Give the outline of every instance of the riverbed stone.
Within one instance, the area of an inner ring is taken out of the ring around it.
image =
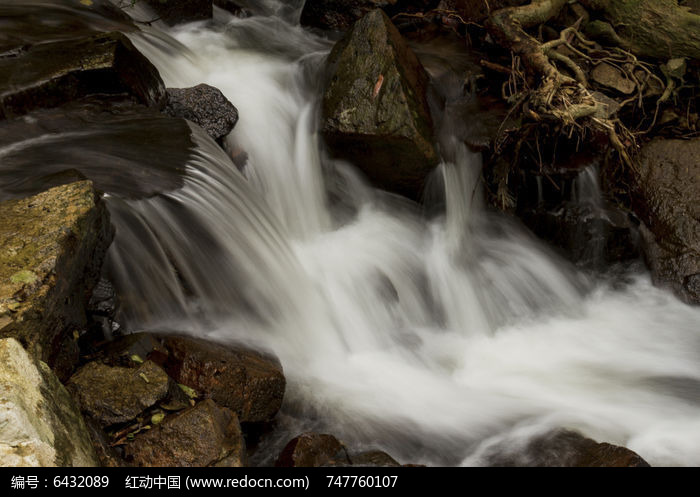
[[[71,396],[47,365],[30,356],[15,338],[0,339],[0,466],[6,467],[29,466],[97,466],[98,462],[85,424]]]
[[[238,120],[238,112],[234,105],[227,99],[219,89],[205,84],[201,84],[190,88],[167,88],[168,100],[165,112],[169,115],[186,119],[199,125],[215,140],[220,140],[231,132]]]
[[[323,434],[308,432],[300,435],[291,440],[285,447],[280,454],[275,464],[278,467],[311,467],[334,466],[346,466],[352,464],[344,446],[337,438],[329,434]]]
[[[36,44],[21,52],[15,57],[0,57],[0,119],[22,115],[34,109],[53,107],[90,95],[99,94],[125,94],[133,97],[143,104],[151,106],[161,106],[165,100],[165,87],[156,68],[137,50],[126,36],[118,32],[96,34],[81,38]]]
[[[124,449],[125,458],[128,462],[137,466],[160,467],[199,467],[210,466],[243,467],[246,463],[246,448],[237,416],[233,411],[219,406],[209,398],[192,407],[168,417],[159,425],[136,436],[132,442],[127,443]]]
[[[498,446],[493,453],[488,456],[485,461],[488,466],[509,467],[515,466],[520,467],[648,467],[649,465],[642,457],[627,448],[606,443],[599,443],[574,431],[565,429],[557,429],[532,438],[524,447],[512,447]]]
[[[137,368],[113,367],[95,361],[87,364],[77,371],[66,385],[77,401],[82,411],[104,427],[133,420],[146,409],[153,406],[168,395],[170,379],[161,367],[150,361],[146,361]]]
[[[350,160],[361,169],[376,186],[412,198],[419,198],[427,176],[438,162],[438,156],[434,147],[432,122],[426,96],[429,80],[426,71],[386,14],[381,10],[374,10],[357,22],[346,36],[334,46],[328,60],[329,78],[323,99],[322,132],[327,144],[334,155]]]
[[[378,450],[374,450],[353,455],[350,457],[353,466],[368,467],[399,467],[402,465],[385,452]]]
[[[641,230],[646,259],[651,269],[655,283],[668,286],[689,303],[700,304],[700,138],[689,140],[678,140],[656,139],[643,147],[639,157],[638,167],[633,173],[633,208],[644,223]]]
[[[0,202],[0,337],[14,337],[34,356],[50,365],[63,380],[68,377],[77,359],[77,336],[86,324],[85,308],[94,286],[98,282],[103,259],[114,234],[106,207],[89,180],[56,187],[35,196]]]
[[[239,346],[225,345],[187,337],[172,336],[164,338],[163,342],[169,354],[165,366],[167,373],[178,382],[194,389],[199,395],[210,398],[235,412],[241,422],[264,422],[272,420],[282,404],[286,382],[281,366],[276,359]]]

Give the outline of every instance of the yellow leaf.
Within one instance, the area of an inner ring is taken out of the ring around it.
[[[86,6],[91,6],[93,5],[93,1],[91,0],[80,0],[80,3]]]

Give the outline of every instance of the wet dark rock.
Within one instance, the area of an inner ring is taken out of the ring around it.
[[[602,269],[606,265],[635,259],[639,256],[638,243],[638,227],[630,216],[622,210],[611,206],[607,208],[598,208],[573,202],[562,202],[556,209],[548,210],[536,208],[522,212],[519,216],[535,235],[556,247],[571,261],[591,269]]]
[[[97,362],[88,363],[76,372],[67,383],[67,387],[77,401],[82,411],[103,426],[131,421],[144,411],[166,397],[168,393],[170,380],[165,372],[153,362],[147,360],[137,368],[113,367]]]
[[[133,333],[119,338],[106,346],[101,357],[101,361],[112,366],[118,366],[133,367],[135,357],[143,361],[149,360],[157,364],[162,367],[166,362],[168,355],[168,351],[157,336],[149,333]]]
[[[642,231],[645,255],[656,283],[670,286],[678,295],[689,303],[700,304],[700,295],[698,284],[700,277],[700,200],[700,138],[687,141],[656,139],[642,148],[638,169],[633,175],[633,208],[644,224]]]
[[[194,389],[198,394],[211,398],[219,404],[236,412],[241,422],[261,422],[270,421],[280,408],[284,394],[286,382],[281,366],[277,360],[245,348],[225,345],[184,337],[166,337],[163,342],[169,354],[165,367],[169,375],[178,382]]]
[[[382,451],[377,450],[360,453],[351,457],[352,464],[353,466],[368,467],[399,467],[402,465],[399,463],[388,454]]]
[[[61,379],[67,379],[78,358],[76,330],[83,330],[86,325],[85,309],[93,288],[99,279],[102,263],[113,235],[108,211],[88,180],[54,188],[32,197],[0,203],[0,319],[0,337],[15,337],[34,356],[49,364]]]
[[[163,422],[149,430],[139,434],[124,447],[125,459],[136,466],[159,467],[201,467],[210,466],[243,467],[246,463],[246,448],[237,417],[231,410],[218,406],[214,401],[207,399],[188,409],[165,418]]]
[[[336,155],[353,161],[378,187],[413,198],[418,198],[423,188],[426,177],[437,163],[438,157],[433,144],[432,122],[426,98],[428,75],[389,18],[380,10],[374,10],[355,24],[350,32],[333,48],[328,61],[330,74],[323,100],[322,132],[331,151]]]
[[[108,280],[104,278],[101,278],[95,287],[88,303],[88,311],[95,314],[113,318],[116,312],[116,292],[112,283]]]
[[[71,175],[88,177],[98,190],[128,199],[147,197],[181,188],[191,150],[195,144],[192,127],[186,120],[168,116],[122,95],[112,96],[101,95],[89,97],[54,108],[36,110],[27,115],[9,120],[0,120],[0,147],[6,147],[0,171],[0,199],[35,194],[58,183],[64,183]],[[28,144],[16,150],[8,146],[21,141]],[[52,140],[37,139],[52,134]]]
[[[13,57],[0,58],[0,119],[21,115],[37,108],[55,107],[67,102],[94,94],[122,94],[131,95],[144,105],[161,106],[166,95],[164,85],[156,69],[133,45],[125,35],[116,32],[98,34],[82,38],[40,44],[33,46]]]
[[[598,185],[597,169],[591,165],[590,159],[582,157],[579,166],[572,160],[569,167],[548,168],[540,172],[521,170],[516,182],[517,198],[516,214],[533,233],[553,246],[567,259],[589,269],[602,269],[611,264],[632,260],[639,257],[638,221],[632,214],[610,201]]]
[[[98,460],[99,460],[99,467],[121,467],[125,466],[125,463],[115,449],[111,446],[100,425],[95,421],[89,418],[85,420],[90,438]]]
[[[343,444],[333,436],[328,434],[309,433],[305,433],[293,439],[287,444],[279,456],[275,466],[280,467],[311,467],[334,466],[343,466],[350,465],[351,461]]]
[[[194,87],[181,89],[173,88],[167,88],[168,101],[165,111],[169,115],[189,120],[201,126],[214,140],[218,140],[229,134],[238,121],[238,111],[228,99],[218,89],[205,84],[201,84]]]
[[[557,430],[538,436],[528,442],[525,447],[511,448],[498,445],[494,452],[486,457],[486,462],[489,466],[512,467],[649,467],[648,463],[636,453],[626,448],[605,443],[598,443],[575,432],[567,430]]]
[[[182,23],[210,19],[212,16],[212,0],[145,0],[148,5],[158,14],[159,18],[170,26]]]

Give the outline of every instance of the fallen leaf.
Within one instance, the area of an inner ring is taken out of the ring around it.
[[[190,399],[193,399],[197,397],[197,394],[195,390],[185,385],[181,384],[178,383],[178,385],[183,391]]]
[[[373,95],[373,99],[377,97],[382,87],[384,79],[384,75],[380,74],[376,83],[374,87]]]

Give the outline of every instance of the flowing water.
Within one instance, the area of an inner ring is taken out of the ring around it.
[[[353,165],[328,158],[317,133],[324,61],[333,43],[297,26],[298,11],[275,8],[280,2],[267,0],[263,14],[239,20],[217,10],[215,23],[196,23],[168,30],[158,26],[128,35],[160,70],[167,86],[183,87],[205,82],[221,89],[240,111],[240,121],[225,143],[229,153],[247,153],[247,162],[240,172],[226,153],[198,129],[194,129],[182,187],[156,196],[128,194],[115,181],[105,190],[117,235],[106,265],[123,298],[121,318],[130,330],[170,330],[251,344],[278,354],[289,382],[277,437],[262,445],[256,462],[268,463],[282,442],[306,428],[333,432],[356,449],[382,448],[403,462],[452,465],[479,465],[498,447],[516,447],[531,437],[557,427],[575,428],[591,438],[627,446],[655,465],[700,465],[700,309],[687,306],[666,291],[652,286],[648,274],[640,268],[607,278],[584,275],[545,248],[511,220],[487,211],[480,193],[480,159],[455,138],[449,126],[441,126],[440,147],[443,160],[431,180],[424,207],[371,188]],[[59,134],[52,138],[53,148],[60,150],[73,138]],[[0,145],[0,159],[19,154],[17,147]],[[23,153],[41,144],[23,143]],[[120,159],[125,152],[116,149],[109,153]]]

